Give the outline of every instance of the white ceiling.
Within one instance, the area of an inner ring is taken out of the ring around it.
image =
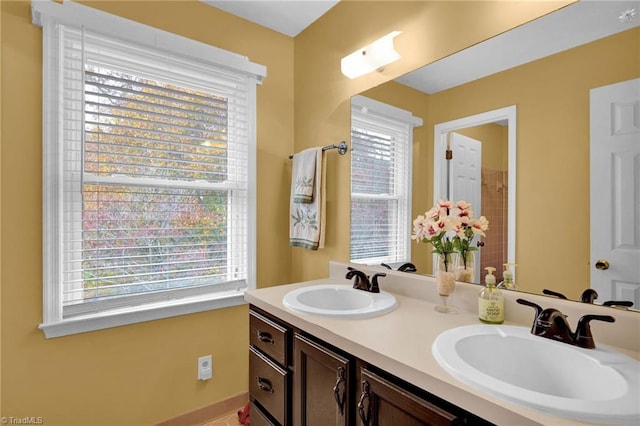
[[[334,6],[340,0],[200,0],[207,4],[260,25],[289,36],[294,37]]]
[[[640,0],[615,1],[611,0],[583,0],[531,22],[400,77],[397,81],[427,93],[434,93],[526,63],[640,25]],[[207,4],[289,36],[294,37],[334,6],[340,0],[200,0]],[[635,10],[635,18],[625,24],[618,18],[628,10]],[[628,52],[637,56],[639,52]]]
[[[421,91],[431,94],[560,52],[640,25],[640,1],[599,1],[583,0],[478,44],[398,78],[397,81]],[[625,23],[619,19],[620,14],[635,8],[635,19]],[[637,51],[628,54],[640,55]]]

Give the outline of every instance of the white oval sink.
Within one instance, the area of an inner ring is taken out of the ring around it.
[[[366,318],[384,314],[394,309],[397,303],[395,297],[389,293],[382,291],[378,293],[372,293],[361,290],[356,290],[349,285],[341,284],[321,284],[292,290],[283,297],[283,304],[290,309],[309,314],[331,317],[350,318]]]
[[[501,398],[548,413],[581,421],[611,424],[640,424],[640,362],[630,357],[599,345],[596,349],[585,349],[532,335],[528,328],[515,326],[472,325],[451,329],[439,335],[433,344],[432,351],[435,358],[442,367],[459,380]]]

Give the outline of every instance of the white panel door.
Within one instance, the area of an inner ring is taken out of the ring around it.
[[[464,200],[472,204],[472,209],[476,218],[481,215],[481,172],[482,146],[481,142],[466,136],[453,132],[450,136],[450,148],[453,152],[453,157],[450,162],[449,179],[450,184],[449,191],[449,199],[454,202],[460,200]],[[475,273],[474,282],[480,282],[480,251],[477,251],[475,258]]]
[[[590,251],[591,285],[599,294],[598,301],[617,300],[629,300],[634,302],[634,308],[640,308],[640,78],[590,90],[590,232],[591,246]]]

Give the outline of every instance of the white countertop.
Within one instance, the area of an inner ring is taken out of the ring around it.
[[[578,425],[583,423],[546,414],[503,400],[471,387],[449,375],[437,362],[432,355],[431,346],[438,335],[451,328],[480,323],[472,309],[454,314],[442,314],[434,310],[436,297],[427,290],[436,286],[422,283],[417,295],[407,288],[391,277],[387,288],[381,279],[381,288],[395,295],[399,304],[394,311],[378,317],[363,319],[336,319],[302,314],[284,307],[282,301],[284,295],[293,289],[309,285],[349,282],[343,279],[331,278],[248,291],[244,296],[247,302],[312,335],[472,413],[499,425]],[[469,294],[475,297],[480,287],[467,284],[459,284],[456,290],[460,297],[452,301],[468,307]],[[344,264],[334,264],[331,269],[341,271]],[[638,357],[637,351],[621,350],[626,353]],[[506,320],[505,324],[525,325]],[[505,354],[495,354],[497,362]],[[429,277],[420,277],[419,280],[433,280]]]

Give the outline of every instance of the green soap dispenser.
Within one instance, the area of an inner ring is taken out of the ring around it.
[[[512,266],[514,271],[517,264],[513,263],[503,263],[504,268],[503,275],[503,280],[498,286],[498,288],[502,288],[512,290],[517,290],[518,288],[513,278],[513,273],[511,269]]]
[[[504,321],[504,299],[501,290],[496,287],[496,277],[492,274],[496,269],[493,267],[487,267],[485,268],[488,272],[485,278],[486,287],[479,293],[478,307],[479,305],[479,317],[480,321],[490,324],[502,324]]]

